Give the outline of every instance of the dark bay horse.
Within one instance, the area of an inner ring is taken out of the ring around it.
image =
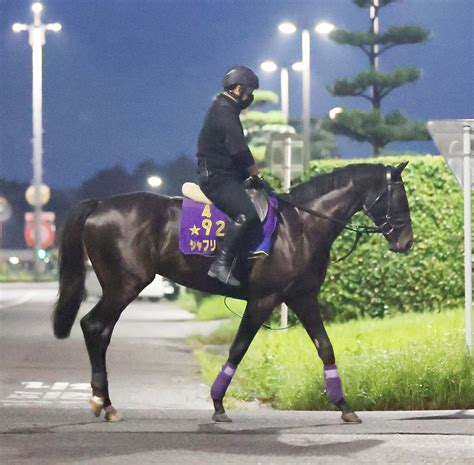
[[[114,327],[123,311],[158,274],[187,287],[210,293],[239,298],[248,302],[238,331],[229,351],[229,357],[211,388],[215,411],[213,417],[214,421],[230,421],[224,410],[223,398],[234,373],[259,329],[278,305],[284,302],[294,311],[309,335],[323,363],[327,396],[341,410],[343,421],[361,422],[344,398],[331,343],[325,330],[318,305],[317,296],[326,274],[332,244],[355,213],[362,210],[373,220],[387,240],[391,251],[405,253],[412,247],[413,239],[408,203],[401,175],[406,163],[395,167],[373,164],[351,165],[314,178],[293,188],[281,198],[301,207],[297,208],[283,201],[279,201],[279,222],[271,254],[263,259],[243,261],[240,268],[242,288],[231,288],[206,275],[213,258],[182,254],[178,247],[178,233],[181,214],[182,197],[173,198],[149,193],[135,193],[116,196],[103,201],[89,200],[79,203],[71,212],[65,224],[60,245],[59,297],[53,315],[54,333],[59,339],[68,337],[84,296],[85,254],[89,256],[103,291],[102,297],[92,310],[80,320],[91,364],[93,396],[90,403],[96,417],[104,410],[107,421],[120,419],[110,400],[106,367],[106,353]],[[308,210],[319,212],[335,220],[315,216]]]

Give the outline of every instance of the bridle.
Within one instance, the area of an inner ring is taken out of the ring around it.
[[[393,233],[395,229],[405,227],[410,221],[409,213],[397,215],[397,218],[393,218],[392,211],[393,187],[403,185],[403,181],[394,181],[392,178],[392,173],[389,168],[386,173],[387,189],[376,197],[369,207],[363,204],[363,210],[372,221],[377,225],[378,231],[382,233],[388,238]],[[385,216],[376,217],[370,212],[386,193],[388,197],[387,206]]]
[[[386,172],[387,188],[372,201],[369,207],[363,204],[362,209],[367,215],[377,226],[356,225],[351,223],[348,224],[341,220],[322,213],[309,208],[297,205],[290,201],[278,195],[277,198],[283,202],[297,209],[318,217],[343,225],[343,228],[353,232],[356,234],[352,248],[347,254],[337,260],[333,260],[334,263],[340,262],[349,256],[356,248],[360,239],[364,234],[368,235],[370,234],[381,233],[387,238],[397,229],[405,227],[410,222],[410,218],[409,214],[399,214],[395,219],[392,215],[392,207],[393,187],[399,185],[403,186],[403,181],[394,181],[392,178],[392,171],[388,167]],[[387,208],[384,216],[376,217],[370,212],[382,198],[385,194],[388,194]]]

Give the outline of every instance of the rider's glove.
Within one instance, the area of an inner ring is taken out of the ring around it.
[[[268,193],[272,191],[272,189],[270,185],[269,185],[267,181],[265,181],[263,177],[259,175],[255,175],[250,178],[251,180],[251,187],[257,189],[262,189],[266,191]]]

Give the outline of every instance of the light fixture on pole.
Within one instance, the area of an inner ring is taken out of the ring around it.
[[[151,187],[156,188],[160,187],[162,184],[162,180],[159,176],[153,175],[154,176],[150,176],[147,178],[147,182]]]
[[[288,124],[289,118],[289,83],[288,66],[281,66],[280,69],[280,78],[281,100],[281,110],[285,118],[286,125]],[[261,64],[261,69],[266,72],[275,72],[279,68],[277,64],[272,61],[266,61]],[[301,63],[300,62],[292,64],[292,68],[293,70],[297,71],[301,70]]]
[[[34,15],[34,20],[32,24],[14,23],[11,28],[15,32],[29,31],[29,43],[32,48],[32,109],[33,116],[32,120],[33,132],[33,175],[34,203],[35,243],[34,252],[35,274],[36,280],[42,271],[43,263],[39,257],[41,246],[41,225],[42,203],[41,197],[42,177],[43,128],[42,125],[42,49],[45,43],[46,31],[59,32],[62,28],[60,23],[43,24],[41,21],[41,14],[43,7],[42,3],[37,2],[32,5],[31,9]]]
[[[310,123],[311,84],[310,86],[311,77],[310,46],[310,30],[306,28],[301,29],[302,35],[303,91],[303,109],[302,113],[303,119],[304,160],[306,165],[309,165],[310,155],[310,134],[311,130]],[[318,34],[329,34],[335,27],[334,25],[328,22],[321,22],[316,25],[314,29]],[[290,22],[283,22],[278,27],[279,31],[286,34],[292,34],[298,30],[297,26]]]
[[[343,108],[339,107],[335,107],[331,109],[328,114],[330,119],[334,120],[337,116],[339,114],[343,112]]]

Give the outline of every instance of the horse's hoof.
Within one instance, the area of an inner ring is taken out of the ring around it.
[[[362,420],[358,417],[356,413],[352,412],[348,413],[343,413],[341,417],[344,422],[358,424],[362,423]]]
[[[104,400],[105,399],[95,396],[89,400],[89,404],[93,413],[95,417],[99,417],[103,408]]]
[[[232,422],[231,418],[228,417],[226,413],[214,413],[212,417],[212,420],[216,422],[221,422],[230,423]]]
[[[111,405],[109,405],[109,406],[105,408],[105,420],[109,422],[116,422],[121,420],[122,418],[118,411]]]

